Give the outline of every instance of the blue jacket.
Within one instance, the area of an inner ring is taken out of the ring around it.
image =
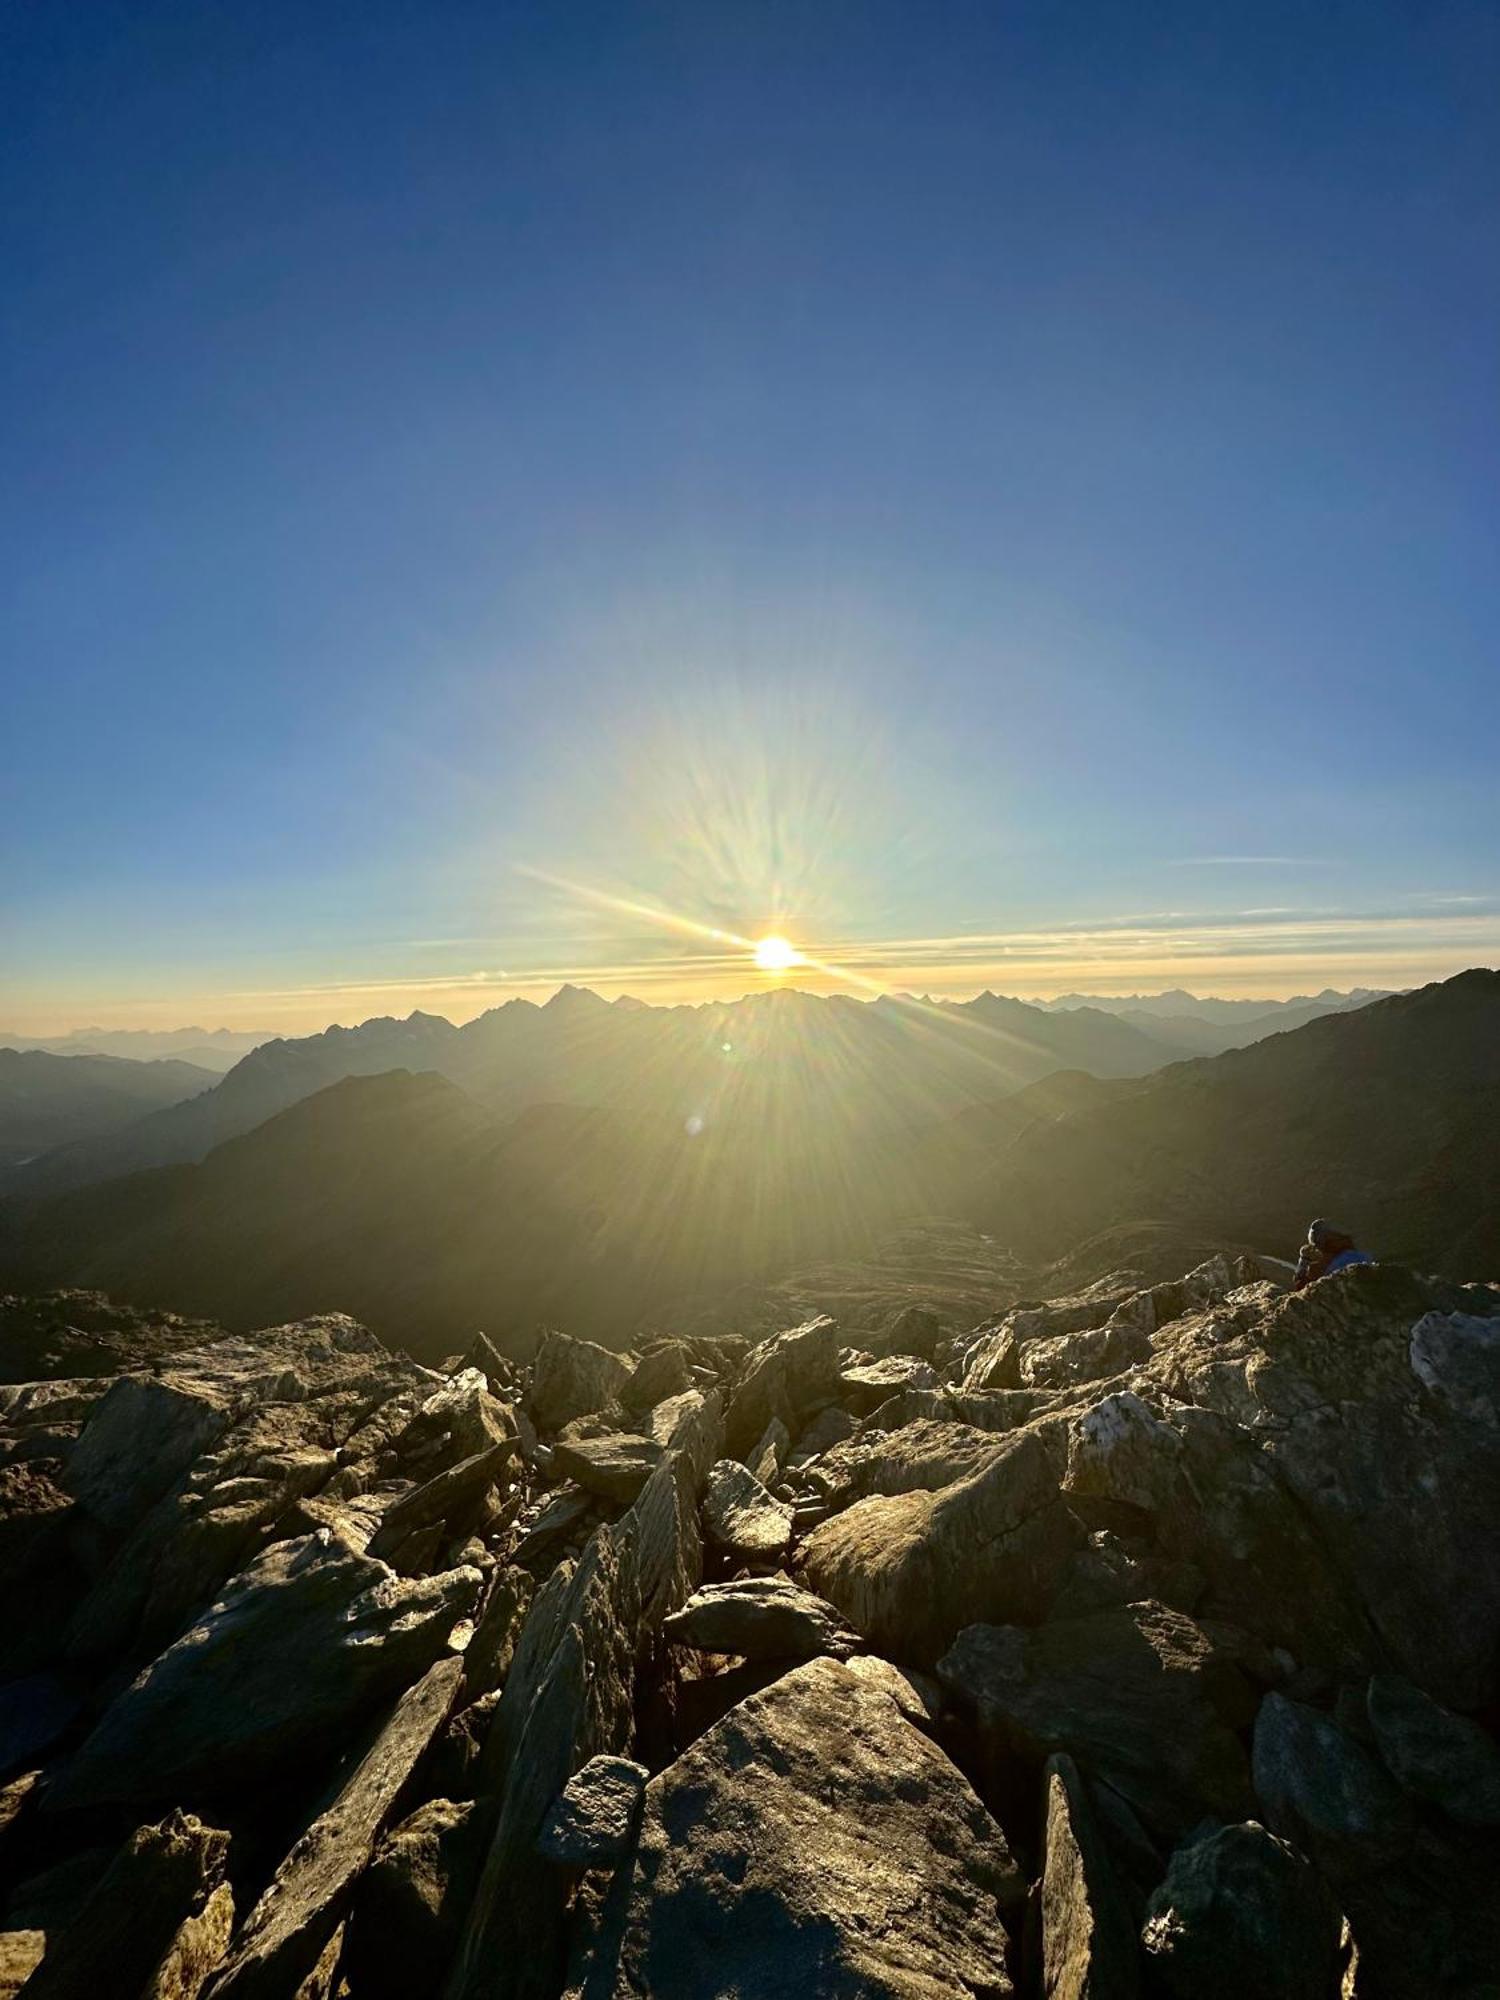
[[[1350,1266],[1371,1264],[1374,1260],[1366,1253],[1355,1247],[1340,1253],[1330,1260],[1321,1275],[1325,1277]]]

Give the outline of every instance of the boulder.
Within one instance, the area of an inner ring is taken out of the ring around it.
[[[845,1994],[919,2000],[1000,1999],[1011,1992],[1001,1910],[1016,1911],[1025,1886],[1002,1833],[954,1765],[881,1694],[837,1662],[819,1659],[797,1668],[733,1709],[648,1786],[639,1840],[578,1993],[620,1999],[648,1992],[657,2000],[710,2000],[716,1995]]]
[[[1407,1792],[1444,1811],[1450,1818],[1473,1827],[1500,1827],[1500,1746],[1479,1724],[1447,1711],[1409,1683],[1394,1675],[1382,1674],[1371,1678],[1367,1694],[1367,1716],[1382,1762]]]
[[[1041,1993],[1049,2000],[1134,2000],[1140,1989],[1139,1955],[1133,1919],[1093,1811],[1084,1782],[1071,1758],[1059,1754],[1049,1759],[1044,1774],[1044,1860],[1040,1888]]]
[[[48,1810],[175,1796],[212,1796],[239,1782],[257,1783],[342,1739],[365,1715],[422,1674],[445,1649],[453,1626],[473,1608],[483,1578],[469,1567],[434,1576],[400,1580],[384,1565],[317,1535],[272,1545],[228,1586],[223,1595],[113,1702],[48,1793]]]
[[[1142,1933],[1142,1946],[1155,1988],[1177,2000],[1195,2000],[1211,1992],[1217,2000],[1325,2000],[1336,1990],[1342,1925],[1339,1909],[1307,1858],[1253,1820],[1199,1831],[1173,1852],[1165,1880],[1151,1897]]]
[[[619,1399],[629,1411],[648,1411],[667,1398],[679,1395],[691,1387],[689,1350],[680,1342],[667,1341],[644,1353],[620,1391]]]
[[[591,1342],[551,1330],[544,1335],[533,1363],[526,1407],[540,1431],[554,1433],[578,1417],[597,1412],[620,1395],[632,1372],[631,1362]]]
[[[703,1651],[752,1659],[807,1659],[825,1655],[842,1658],[860,1647],[860,1639],[845,1628],[831,1606],[783,1577],[759,1577],[703,1586],[664,1623],[663,1636],[671,1643]]]
[[[446,1534],[466,1532],[492,1485],[507,1474],[520,1446],[514,1437],[507,1437],[439,1472],[392,1503],[367,1547],[369,1555],[385,1560],[413,1532],[436,1525]]]
[[[838,1395],[843,1407],[857,1417],[869,1413],[893,1396],[908,1390],[933,1390],[939,1387],[939,1377],[928,1362],[909,1355],[893,1355],[861,1365],[845,1368],[839,1376]]]
[[[787,1552],[792,1532],[792,1509],[775,1500],[739,1460],[726,1459],[718,1461],[710,1470],[702,1501],[703,1525],[714,1544],[731,1558],[754,1562],[779,1561]]]
[[[804,1414],[817,1404],[836,1398],[840,1361],[837,1327],[832,1319],[823,1316],[776,1335],[752,1348],[744,1363],[725,1416],[725,1446],[734,1456],[742,1456],[761,1437],[772,1417],[779,1418],[795,1436]]]
[[[898,1309],[875,1331],[862,1333],[861,1338],[869,1352],[878,1360],[893,1355],[912,1356],[931,1361],[943,1336],[943,1325],[939,1314],[931,1308],[916,1304],[909,1304]]]
[[[117,1378],[89,1415],[65,1473],[67,1488],[89,1515],[111,1535],[123,1535],[165,1494],[230,1423],[240,1406],[232,1388],[192,1376],[171,1374],[155,1377],[127,1375]]]
[[[611,1867],[629,1852],[635,1834],[649,1773],[645,1766],[620,1756],[602,1755],[592,1758],[570,1780],[547,1815],[537,1841],[538,1852],[551,1861],[578,1869]]]
[[[204,1825],[189,1814],[174,1810],[159,1824],[140,1827],[126,1842],[74,1920],[54,1939],[49,1936],[46,1955],[26,1986],[27,2000],[77,2000],[84,1994],[137,1994],[150,1988],[163,1961],[172,1951],[184,1924],[201,1913],[224,1878],[230,1835]]]
[[[409,1419],[397,1430],[374,1462],[375,1477],[399,1476],[424,1481],[518,1435],[518,1422],[513,1410],[490,1393],[486,1376],[479,1368],[465,1367],[422,1399]]]
[[[1000,1444],[994,1435],[959,1422],[921,1417],[887,1433],[863,1431],[825,1452],[805,1473],[805,1482],[840,1508],[873,1494],[891,1495],[920,1490],[937,1491],[960,1482],[985,1468],[996,1456]]]
[[[1296,1844],[1335,1882],[1357,1878],[1401,1859],[1413,1834],[1413,1816],[1407,1800],[1380,1762],[1320,1711],[1274,1692],[1265,1696],[1256,1719],[1253,1746],[1253,1782],[1271,1828]]]
[[[609,1433],[604,1436],[568,1442],[558,1441],[553,1449],[553,1471],[598,1496],[625,1506],[634,1500],[663,1455],[663,1447],[648,1438],[624,1433]]]
[[[878,1650],[902,1662],[931,1665],[962,1626],[984,1620],[1035,1619],[1044,1613],[1065,1555],[1081,1532],[1059,1499],[1058,1484],[1063,1465],[1063,1434],[1055,1427],[1026,1430],[997,1440],[981,1471],[938,1492],[915,1491],[863,1499],[813,1530],[801,1548],[800,1567],[809,1585],[839,1610]]]
[[[1251,1802],[1246,1759],[1236,1732],[1254,1712],[1254,1696],[1229,1646],[1184,1614],[1148,1602],[1030,1629],[971,1625],[937,1666],[944,1688],[974,1714],[992,1755],[1041,1765],[1054,1752],[1068,1754],[1088,1777],[1106,1782],[1125,1798],[1147,1825],[1178,1839],[1206,1816],[1244,1817]]]
[[[381,1839],[372,1863],[356,1885],[346,1926],[343,1963],[352,1991],[363,2000],[411,2000],[414,1995],[438,1992],[457,1945],[481,1860],[482,1815],[475,1803],[440,1798],[428,1801]]]
[[[454,1657],[439,1661],[402,1697],[330,1807],[313,1821],[291,1849],[238,1936],[231,1959],[214,1980],[205,2000],[280,2000],[313,1971],[346,1913],[353,1887],[373,1853],[376,1837],[420,1758],[446,1716],[462,1676],[462,1661]]]
[[[784,1470],[811,1462],[853,1436],[857,1428],[856,1421],[850,1413],[838,1404],[831,1404],[819,1412],[796,1435],[791,1452],[784,1464]]]

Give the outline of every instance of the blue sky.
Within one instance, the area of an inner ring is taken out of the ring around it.
[[[1411,982],[1500,957],[1500,676],[1495,672],[1500,16],[1492,5],[830,5],[100,4],[10,7],[0,28],[0,453],[0,1025],[37,1032],[93,1020],[309,1027],[418,1004],[456,1015],[568,976],[665,996],[753,985],[736,939],[781,927],[842,977],[953,992],[1188,984],[1228,993]]]

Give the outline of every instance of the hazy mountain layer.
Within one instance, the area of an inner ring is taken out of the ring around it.
[[[443,1074],[496,1114],[512,1117],[533,1104],[556,1103],[614,1111],[633,1121],[712,1127],[729,1106],[743,1122],[749,1107],[773,1129],[784,1105],[792,1105],[799,1123],[825,1110],[844,1125],[884,1133],[927,1125],[973,1105],[988,1103],[1065,1067],[1109,1077],[1140,1075],[1197,1049],[1088,1009],[1057,1016],[988,993],[966,1004],[819,997],[788,989],[724,1003],[666,1008],[605,1002],[589,992],[567,986],[543,1006],[516,999],[460,1027],[424,1013],[263,1045],[249,1054],[208,1094],[98,1143],[79,1145],[34,1165],[20,1185],[31,1192],[75,1186],[144,1168],[196,1160],[335,1081],[403,1069]]]
[[[868,1046],[803,1034],[789,1049],[768,1038],[757,1059],[724,1056],[715,1094],[674,1099],[670,1072],[608,1107],[546,1103],[514,1115],[434,1074],[346,1078],[192,1164],[10,1206],[0,1221],[0,1272],[27,1286],[94,1284],[128,1299],[245,1323],[315,1310],[351,1309],[421,1353],[440,1353],[476,1324],[523,1343],[545,1321],[619,1341],[643,1320],[834,1261],[868,1264],[895,1228],[920,1217],[961,1218],[990,1239],[991,1278],[1005,1267],[1021,1286],[1061,1258],[1072,1283],[1116,1266],[1180,1268],[1181,1255],[1207,1240],[1289,1255],[1313,1214],[1328,1214],[1380,1252],[1446,1271],[1500,1268],[1490,1171],[1500,1092],[1500,973],[1481,972],[1142,1080],[1058,1074],[1003,1100],[947,1110],[942,1067],[924,1069],[920,1094],[892,1047],[873,1065]],[[841,1023],[775,1003],[761,1021]],[[569,1010],[581,1027],[604,1005],[578,997]],[[846,1271],[834,1281],[849,1296],[861,1282]],[[903,1042],[916,1066],[930,1045]],[[910,1034],[908,1017],[892,1015],[892,1033]]]
[[[170,1030],[125,1030],[94,1027],[80,1028],[58,1037],[33,1037],[0,1031],[0,1046],[20,1050],[37,1050],[60,1055],[93,1054],[113,1056],[138,1061],[173,1058],[223,1073],[253,1048],[274,1038],[272,1030],[248,1031],[189,1027]]]
[[[160,1108],[175,1105],[214,1087],[214,1073],[182,1061],[135,1062],[100,1056],[58,1055],[0,1047],[0,1172],[57,1147],[101,1140]]]

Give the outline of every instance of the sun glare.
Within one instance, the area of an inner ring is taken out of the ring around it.
[[[754,957],[757,968],[767,973],[784,973],[802,963],[801,955],[784,936],[772,935],[758,940],[754,949]]]

